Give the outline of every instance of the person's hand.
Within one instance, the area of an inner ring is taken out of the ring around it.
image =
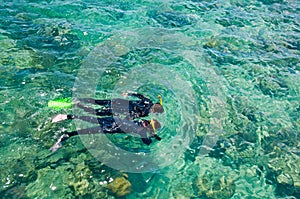
[[[128,93],[122,93],[123,98],[124,97],[128,97]]]
[[[150,145],[152,142],[153,141],[149,138],[142,138],[143,143],[147,144],[145,145]]]

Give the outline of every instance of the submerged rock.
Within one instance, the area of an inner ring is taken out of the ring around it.
[[[113,180],[112,182],[107,185],[107,187],[110,191],[110,192],[119,197],[124,196],[130,193],[131,191],[131,183],[124,177],[126,176],[121,176],[123,177],[118,177]]]
[[[90,183],[87,179],[91,178],[92,177],[92,173],[88,167],[83,163],[81,163],[77,165],[75,169],[74,176],[76,179],[70,182],[70,185],[72,185],[75,191],[75,195],[78,196],[82,196],[88,194],[89,194],[90,189],[91,187]]]

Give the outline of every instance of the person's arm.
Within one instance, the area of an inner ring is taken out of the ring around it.
[[[152,142],[151,138],[149,137],[148,136],[148,130],[144,127],[140,126],[136,123],[131,121],[123,120],[122,120],[121,124],[122,122],[121,128],[124,133],[131,134],[136,134],[140,136],[144,144],[150,145]]]
[[[139,128],[137,128],[135,133],[139,135],[140,135],[141,138],[144,144],[145,143],[146,145],[150,145],[152,142],[151,137],[152,136],[148,137],[148,130],[144,127],[140,127],[139,125]]]
[[[150,134],[151,139],[153,137],[159,141],[161,140],[161,137],[160,137],[155,133],[156,132],[152,130],[151,129]]]
[[[152,142],[151,137],[150,139],[147,135],[147,131],[143,130],[140,132],[139,131],[139,135],[140,135],[143,142],[144,143],[147,145],[150,145]]]
[[[154,134],[150,137],[153,137],[159,141],[161,140],[161,136],[160,138],[157,134]]]
[[[78,101],[79,99],[79,103],[88,103],[96,105],[96,104],[101,105],[109,105],[111,104],[111,100],[101,100],[90,98],[79,98]]]

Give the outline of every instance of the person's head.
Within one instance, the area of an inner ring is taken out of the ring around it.
[[[161,128],[161,125],[159,121],[154,119],[151,119],[150,122],[151,128],[152,126],[153,131],[155,131]]]
[[[164,111],[164,110],[163,106],[159,103],[156,103],[152,105],[150,109],[150,112],[153,113],[163,113]]]
[[[152,119],[150,120],[143,120],[143,126],[147,128],[150,132],[153,132],[160,129],[161,127],[161,125],[158,120]]]

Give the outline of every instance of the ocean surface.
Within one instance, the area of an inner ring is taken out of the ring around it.
[[[0,0],[0,194],[0,198],[30,199],[75,198],[112,198],[207,199],[251,199],[270,198],[295,199],[300,197],[300,4],[298,0],[243,0],[239,1],[213,0],[98,0],[39,0]],[[70,138],[54,153],[49,150],[63,133],[90,127],[89,123],[76,120],[52,123],[51,118],[57,114],[88,115],[77,107],[57,109],[48,107],[48,102],[57,99],[90,97],[100,99],[124,98],[124,92],[138,92],[158,103],[158,95],[162,96],[165,111],[161,114],[150,114],[146,119],[157,119],[163,127],[156,132],[162,138],[161,142],[153,139],[149,146],[145,145],[138,136],[124,134],[104,135],[83,135]]]

